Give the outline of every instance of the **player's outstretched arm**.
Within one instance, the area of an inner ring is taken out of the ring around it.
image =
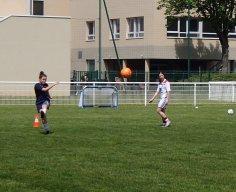
[[[152,98],[149,100],[149,103],[152,103],[154,99],[155,99],[158,94],[158,92],[156,91]]]
[[[58,84],[60,83],[58,81],[54,83],[53,84],[48,86],[48,87],[43,88],[42,91],[48,91],[53,87]]]

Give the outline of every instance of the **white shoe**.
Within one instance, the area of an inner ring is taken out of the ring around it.
[[[166,123],[162,123],[161,125],[160,123],[160,127],[165,127]]]
[[[169,127],[171,123],[172,122],[168,120],[165,125],[165,127]]]

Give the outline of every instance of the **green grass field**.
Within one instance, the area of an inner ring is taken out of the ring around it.
[[[54,132],[50,135],[42,135],[42,128],[33,128],[34,115],[36,110],[34,106],[0,106],[0,191],[7,192],[141,192],[231,192],[236,190],[236,115],[227,115],[227,109],[236,107],[228,105],[200,105],[197,110],[191,105],[169,105],[168,113],[173,125],[169,128],[160,128],[160,118],[155,111],[155,104],[145,107],[140,105],[122,105],[117,109],[106,108],[80,109],[75,106],[52,106],[48,113],[49,123]]]

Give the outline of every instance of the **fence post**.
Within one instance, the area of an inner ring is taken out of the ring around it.
[[[196,106],[196,83],[194,83],[194,106]]]
[[[211,85],[209,81],[208,85],[209,89],[208,87],[208,94],[209,92],[208,99],[209,101],[211,98]]]
[[[145,94],[145,103],[144,101],[145,104],[145,108],[147,104],[146,100],[147,102],[147,83],[145,81],[145,85],[144,83],[145,87],[145,90],[144,88]]]
[[[232,102],[234,102],[234,96],[235,90],[234,83],[232,83]]]

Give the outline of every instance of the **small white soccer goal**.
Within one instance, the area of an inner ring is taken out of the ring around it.
[[[227,82],[209,82],[209,100],[213,100],[233,102],[235,101],[235,82],[230,82],[231,81]]]
[[[80,94],[79,107],[83,108],[90,107],[106,107],[117,108],[118,106],[118,91],[116,87],[112,86],[84,86]]]

